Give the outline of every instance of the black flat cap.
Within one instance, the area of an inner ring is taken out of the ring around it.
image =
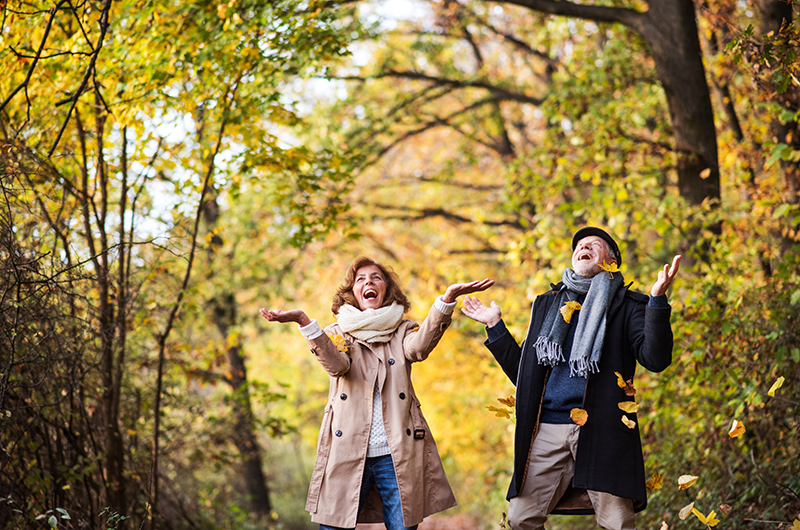
[[[615,240],[605,231],[599,228],[590,226],[588,227],[584,227],[575,232],[572,241],[572,250],[574,251],[579,241],[584,238],[590,236],[596,236],[606,241],[612,249],[617,257],[617,266],[621,266],[622,262],[622,256],[619,248]]]

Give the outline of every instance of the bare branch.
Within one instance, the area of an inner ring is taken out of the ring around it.
[[[45,31],[34,59],[23,82],[0,104],[0,113],[20,90],[26,89],[40,58],[50,32],[55,17],[62,4],[66,3],[69,0],[61,0],[49,10],[50,16],[45,27]]]
[[[95,49],[93,50],[89,65],[88,65],[83,78],[78,88],[72,97],[72,104],[69,110],[55,141],[50,149],[48,153],[48,157],[52,156],[65,130],[79,98],[82,94],[91,75],[93,75],[96,62],[103,45],[108,26],[109,14],[112,0],[105,0],[101,13],[100,20],[100,32]]]
[[[541,12],[546,14],[581,18],[601,22],[617,22],[637,29],[641,23],[643,14],[632,9],[602,6],[587,4],[577,4],[567,0],[498,0],[498,3],[510,4],[528,8],[532,10]]]

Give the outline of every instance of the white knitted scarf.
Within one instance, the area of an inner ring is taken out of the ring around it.
[[[394,301],[390,306],[386,306],[376,309],[367,309],[363,311],[349,304],[345,304],[340,307],[337,317],[338,323],[343,331],[352,335],[356,338],[368,342],[388,342],[391,338],[403,319],[404,307]]]

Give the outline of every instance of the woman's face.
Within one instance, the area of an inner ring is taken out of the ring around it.
[[[356,272],[353,293],[361,310],[370,309],[376,309],[382,307],[385,299],[387,287],[385,278],[379,268],[374,265],[368,265],[359,268]]]

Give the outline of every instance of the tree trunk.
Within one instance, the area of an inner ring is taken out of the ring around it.
[[[519,5],[544,13],[604,22],[620,23],[636,31],[650,47],[659,80],[665,91],[674,134],[679,190],[680,194],[689,204],[697,205],[708,199],[718,199],[720,195],[720,180],[714,115],[704,68],[692,0],[654,0],[649,2],[649,11],[642,12],[631,9],[587,4],[578,4],[565,0],[504,0],[505,3]]]
[[[715,125],[708,84],[706,79],[695,16],[694,6],[691,0],[660,0],[650,2],[650,8],[642,20],[640,34],[651,47],[651,52],[655,62],[657,75],[664,89],[673,127],[676,150],[678,180],[680,195],[692,205],[701,204],[705,199],[720,199],[720,179]]]
[[[234,418],[235,428],[232,438],[241,456],[242,473],[245,480],[245,485],[252,512],[260,516],[267,516],[272,510],[267,482],[263,470],[260,445],[257,439],[255,422],[253,416],[245,363],[241,351],[241,342],[238,337],[232,342],[230,335],[238,323],[238,310],[234,293],[229,290],[224,290],[209,301],[215,323],[227,347],[230,377],[228,381],[232,389],[230,404]],[[215,197],[211,196],[204,205],[203,214],[208,227],[216,226],[219,216],[219,208]],[[223,243],[221,238],[215,234],[212,238],[209,248],[209,262]]]

